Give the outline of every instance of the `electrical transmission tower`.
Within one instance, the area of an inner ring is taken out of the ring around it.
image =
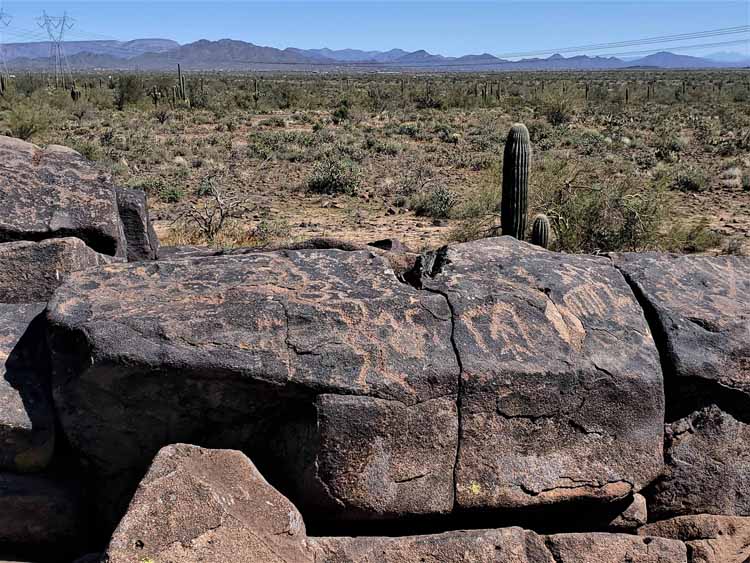
[[[5,49],[3,43],[1,35],[0,37],[0,64],[1,66],[0,71],[7,77],[9,73],[8,72]],[[0,30],[9,26],[12,20],[12,16],[5,12],[0,5]]]
[[[65,33],[71,29],[76,22],[65,13],[63,16],[50,16],[43,10],[43,15],[37,19],[39,25],[42,29],[46,30],[50,40],[50,65],[53,69],[55,83],[55,87],[61,86],[66,87],[66,73],[72,83],[72,72],[64,52],[63,43]]]

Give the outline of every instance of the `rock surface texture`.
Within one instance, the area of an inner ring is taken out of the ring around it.
[[[72,149],[52,145],[42,149],[32,144],[0,135],[0,241],[37,240],[74,236],[81,239],[97,253],[124,257],[126,253],[126,242],[119,215],[115,190],[109,179],[101,174],[93,165]]]
[[[47,239],[39,242],[23,241],[0,244],[0,302],[13,303],[45,302],[50,299],[55,289],[61,285],[67,275],[73,272],[113,262],[113,258],[94,251],[78,238]]]
[[[657,536],[681,541],[686,543],[690,554],[689,563],[746,563],[750,558],[750,518],[708,515],[695,515],[691,516],[682,516],[646,525],[639,530],[640,535]]]
[[[661,468],[664,403],[661,371],[658,354],[641,310],[625,280],[606,258],[560,255],[505,237],[449,247],[423,259],[420,283],[424,289],[447,298],[453,313],[454,330],[453,341],[462,369],[460,389],[460,444],[456,469],[456,498],[462,508],[514,508],[577,500],[618,500],[640,490],[657,476]]]
[[[158,454],[135,494],[126,515],[117,528],[107,550],[107,562],[112,563],[130,563],[144,561],[175,561],[284,563],[315,562],[309,547],[301,515],[290,502],[267,483],[249,459],[239,452],[226,450],[209,450],[182,444],[164,447]]]

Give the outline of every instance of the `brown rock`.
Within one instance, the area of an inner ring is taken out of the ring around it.
[[[108,563],[130,563],[144,561],[223,563],[230,561],[240,563],[311,563],[315,560],[307,545],[305,528],[300,514],[290,502],[268,484],[249,459],[239,452],[228,450],[210,450],[182,444],[164,447],[158,454],[135,494],[127,513],[115,531],[106,553]]]
[[[560,534],[547,536],[546,544],[556,563],[688,563],[686,545],[679,541],[649,537],[641,537],[622,534],[585,533],[581,534]]]
[[[495,530],[457,531],[434,535],[396,537],[316,538],[312,540],[317,552],[315,563],[411,563],[432,562],[449,563],[453,562],[490,563],[555,563],[545,546],[543,538],[535,533],[518,528],[507,528]]]
[[[673,515],[706,513],[740,516],[750,516],[750,427],[713,404],[666,426],[666,475],[656,483],[650,496],[650,510],[655,519]]]
[[[96,252],[87,246],[82,240],[75,238],[46,239],[40,242],[23,241],[0,244],[0,303],[23,303],[48,301],[55,289],[62,284],[66,276],[73,272],[112,262],[113,258]]]
[[[110,180],[78,153],[65,147],[52,145],[43,149],[21,140],[0,136],[0,161],[3,169],[0,181],[0,242],[19,240],[38,240],[73,236],[82,240],[96,252],[125,257],[126,243],[119,215],[114,187]]]
[[[647,522],[647,503],[645,497],[640,494],[635,494],[626,509],[611,522],[607,528],[618,531],[627,531],[634,530],[643,525]]]
[[[0,470],[23,471],[37,471],[47,466],[53,454],[55,442],[55,419],[50,396],[48,367],[44,361],[45,354],[43,318],[38,318],[46,306],[42,303],[34,304],[0,304]]]
[[[646,525],[639,530],[639,534],[644,535],[663,537],[683,541],[688,545],[689,556],[688,563],[746,563],[750,558],[750,518],[727,516],[703,515],[683,516]]]
[[[642,311],[622,276],[605,258],[552,253],[505,236],[449,247],[422,259],[419,283],[427,290],[447,297],[454,317],[454,343],[462,368],[460,399],[461,426],[459,456],[455,474],[457,504],[463,508],[520,507],[587,499],[620,500],[644,487],[657,476],[662,465],[663,385],[658,355]]]

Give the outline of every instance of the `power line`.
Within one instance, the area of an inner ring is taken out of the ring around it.
[[[54,66],[55,86],[61,85],[65,87],[65,77],[66,69],[70,77],[72,83],[72,71],[65,55],[63,45],[65,33],[73,28],[75,22],[65,12],[63,16],[49,16],[44,10],[43,15],[37,19],[39,27],[46,30],[51,42],[50,55],[50,63]]]
[[[0,6],[0,29],[4,29],[8,27],[12,20],[12,16],[5,12],[2,6]],[[0,35],[0,63],[2,66],[2,71],[6,76],[9,74],[5,54],[5,50],[3,46],[2,38]]]

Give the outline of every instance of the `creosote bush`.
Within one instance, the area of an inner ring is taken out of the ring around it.
[[[322,194],[343,194],[352,195],[356,193],[360,182],[360,174],[359,167],[349,158],[337,158],[328,154],[315,164],[311,173],[307,180],[307,187],[310,192]]]

